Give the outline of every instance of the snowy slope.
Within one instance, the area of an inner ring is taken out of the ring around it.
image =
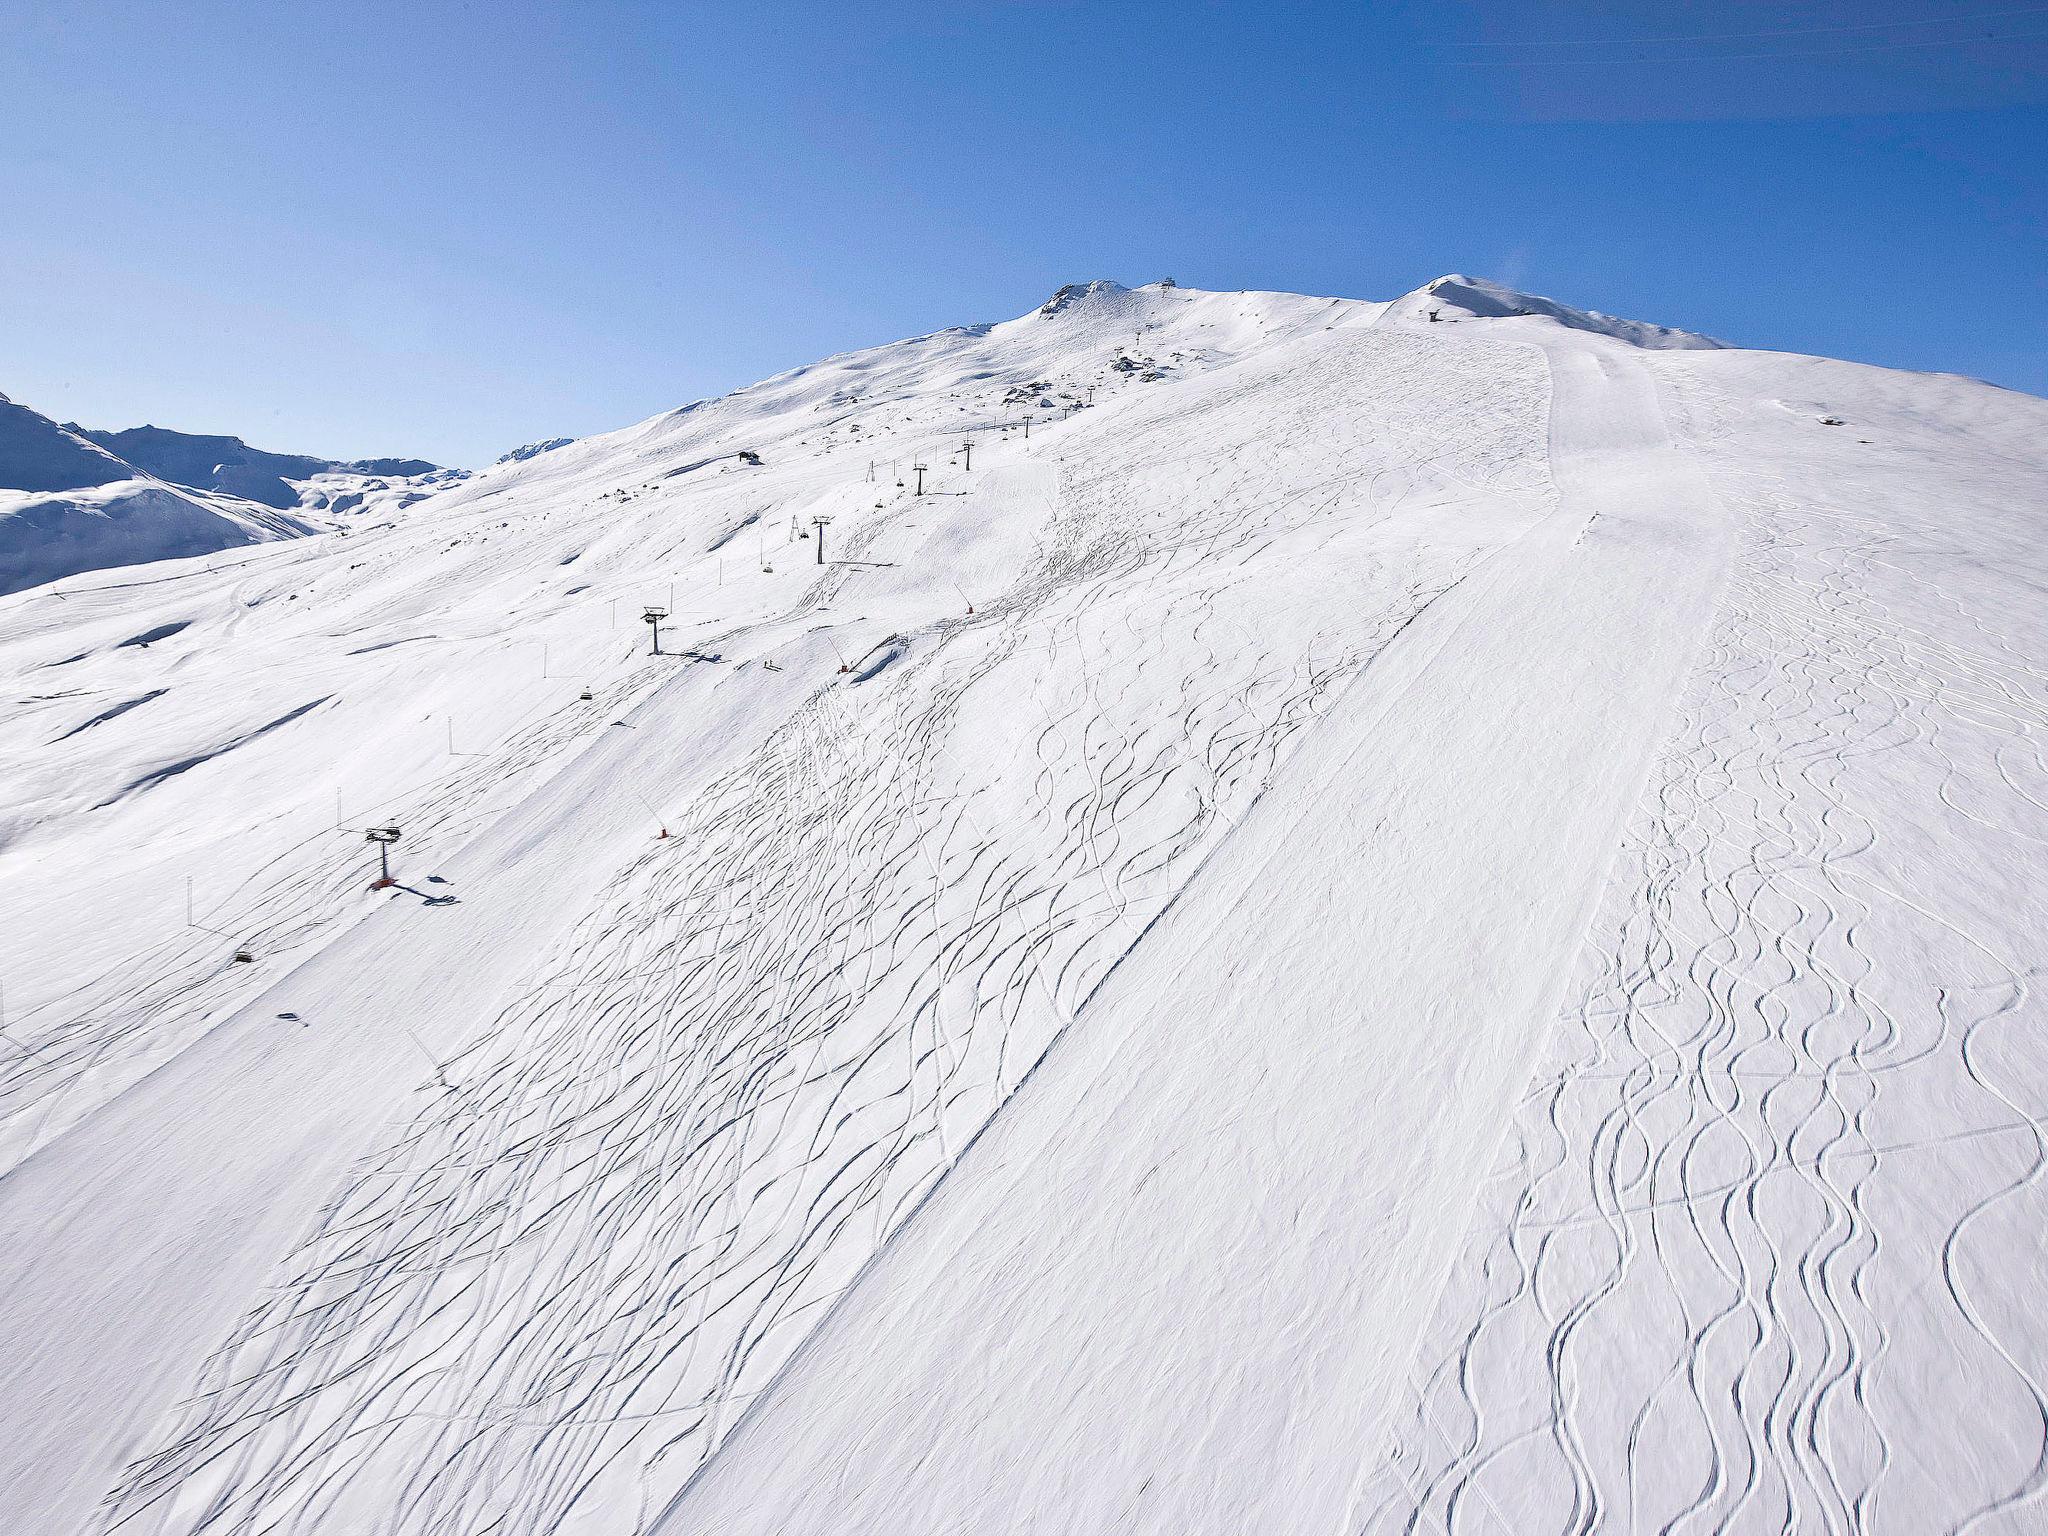
[[[1970,383],[1757,354],[1452,277],[1391,303],[1080,284],[1021,318],[844,355],[616,433],[508,459],[390,520],[0,598],[0,971],[9,1054],[0,1078],[0,1500],[36,1532],[2028,1529],[2043,1496],[2039,1078],[2031,937],[2042,931],[2042,403]],[[396,889],[372,893],[363,827],[397,822]],[[643,607],[671,613],[650,656]]]
[[[278,512],[237,497],[192,491],[144,477],[132,477],[94,486],[49,493],[0,490],[0,592],[20,591],[88,571],[209,555],[249,544],[303,536],[320,526],[302,516]]]
[[[1575,965],[1550,1041],[1531,1073],[1415,1362],[1363,1529],[1706,1530],[2035,1531],[2046,1523],[2048,1348],[2036,1301],[2048,1279],[2044,1246],[2043,851],[2048,832],[2042,440],[2048,404],[1960,379],[1902,375],[1814,359],[1734,353],[1668,359],[1659,369],[1672,419],[1743,526],[1740,558]]]
[[[404,473],[352,467],[323,469],[304,479],[287,482],[303,514],[333,517],[348,515],[364,521],[389,516],[468,478],[468,471],[430,466]],[[407,466],[422,461],[388,461]]]
[[[0,489],[31,493],[45,493],[95,487],[134,477],[133,468],[77,431],[58,424],[0,394]]]

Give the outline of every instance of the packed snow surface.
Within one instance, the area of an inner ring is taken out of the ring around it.
[[[2048,1523],[2043,847],[2048,835],[2047,403],[1973,383],[1744,350],[1451,277],[1390,303],[1083,283],[1020,318],[843,355],[603,437],[524,450],[415,504],[285,541],[75,577],[0,599],[0,1511],[22,1532],[459,1536],[911,1532],[2027,1532]],[[365,832],[398,827],[388,888]],[[101,449],[39,438],[60,470]]]

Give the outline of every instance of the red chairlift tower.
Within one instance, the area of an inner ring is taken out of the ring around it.
[[[380,877],[370,885],[372,890],[386,889],[396,885],[389,871],[388,855],[390,846],[398,842],[401,835],[399,827],[391,825],[366,829],[366,840],[377,847],[380,859]]]

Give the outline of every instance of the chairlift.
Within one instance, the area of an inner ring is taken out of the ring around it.
[[[396,884],[389,872],[389,848],[400,840],[400,829],[395,825],[368,828],[365,833],[366,840],[378,848],[380,859],[380,876],[369,888],[375,890],[390,888]]]

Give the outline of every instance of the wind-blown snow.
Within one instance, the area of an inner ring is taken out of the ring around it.
[[[2041,403],[1971,383],[1759,354],[1450,277],[1393,303],[1078,284],[1023,318],[846,354],[602,437],[552,445],[320,537],[77,579],[0,600],[0,986],[0,1504],[35,1532],[552,1532],[2029,1529],[2045,1493],[2037,958],[2044,816]],[[365,826],[397,822],[396,889],[372,894]],[[658,658],[640,614],[669,610]]]
[[[1695,333],[1569,307],[1546,298],[1521,293],[1487,281],[1454,274],[1439,279],[1399,302],[1395,309],[1401,318],[1427,318],[1434,311],[1438,323],[1455,324],[1465,320],[1540,317],[1573,329],[1617,338],[1639,348],[1663,350],[1705,350],[1726,348],[1727,343]]]

